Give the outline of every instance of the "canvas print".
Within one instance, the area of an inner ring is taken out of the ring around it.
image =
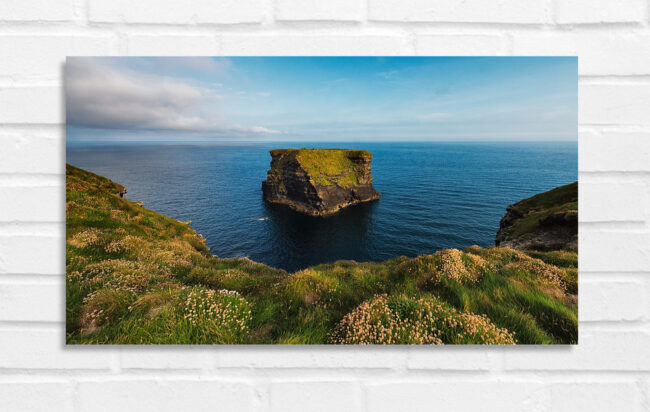
[[[577,57],[68,57],[65,67],[66,131],[66,338],[67,344],[576,344],[578,340],[578,233]]]

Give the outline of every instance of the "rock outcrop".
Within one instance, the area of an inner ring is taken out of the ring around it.
[[[272,157],[271,166],[267,178],[262,184],[263,198],[269,202],[287,205],[296,211],[315,216],[323,216],[332,214],[348,206],[377,199],[381,196],[372,186],[371,166],[372,154],[364,150],[330,149],[279,149],[270,151]]]
[[[577,251],[578,241],[578,183],[574,182],[531,197],[506,207],[506,213],[500,222],[500,228],[497,234],[495,242],[497,246],[506,246],[521,249],[531,249],[544,251],[566,249]]]

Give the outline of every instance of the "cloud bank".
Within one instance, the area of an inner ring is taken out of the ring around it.
[[[210,133],[215,135],[258,134],[277,134],[281,132],[258,125],[248,126],[229,124],[222,114],[218,113],[216,104],[224,97],[219,94],[217,88],[213,89],[197,86],[182,79],[143,72],[116,65],[109,59],[77,57],[68,59],[66,66],[66,108],[68,125],[99,129],[150,130],[161,130]],[[191,63],[192,68],[203,71],[225,70],[228,64],[205,58],[182,59],[184,64]],[[164,66],[180,64],[180,61],[162,58],[159,63]]]

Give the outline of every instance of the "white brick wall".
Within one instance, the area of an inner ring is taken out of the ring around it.
[[[650,0],[469,0],[464,2],[441,0],[196,0],[180,2],[171,0],[4,0],[0,2],[0,406],[3,411],[182,410],[284,411],[289,410],[357,411],[432,410],[639,411],[650,409],[650,21]],[[63,166],[64,148],[62,66],[66,54],[89,55],[282,55],[309,54],[410,55],[580,55],[580,345],[576,347],[514,348],[450,347],[177,347],[65,347]]]

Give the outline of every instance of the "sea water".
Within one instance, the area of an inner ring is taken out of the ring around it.
[[[68,145],[66,162],[109,178],[127,187],[127,199],[144,201],[144,207],[182,221],[191,221],[191,226],[205,237],[212,253],[220,257],[244,257],[290,271],[337,260],[380,261],[404,255],[409,257],[432,253],[443,248],[463,248],[471,245],[492,246],[506,206],[533,195],[577,180],[578,147],[576,142],[404,143],[213,143],[153,144],[125,143]],[[267,204],[262,197],[261,186],[270,164],[269,149],[288,147],[331,147],[365,149],[373,153],[372,167],[373,185],[382,197],[377,201],[350,207],[330,217],[311,217],[297,213],[284,206]]]

